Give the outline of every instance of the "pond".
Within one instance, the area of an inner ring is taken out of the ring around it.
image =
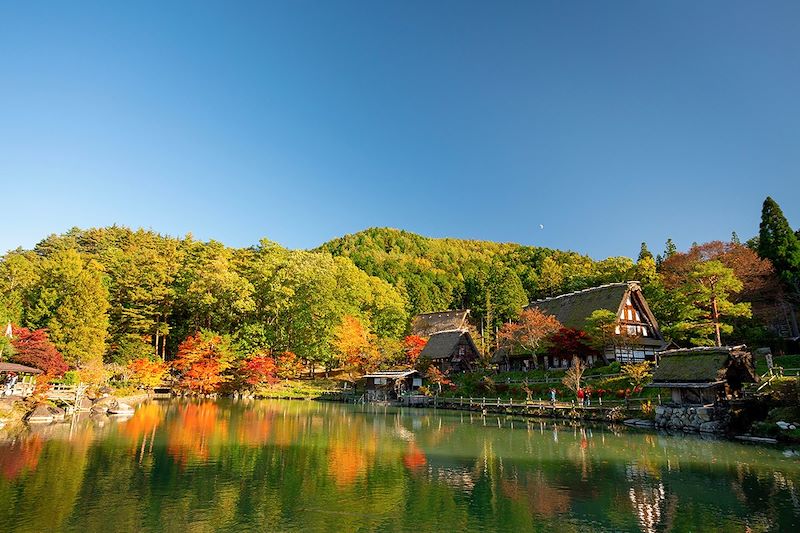
[[[65,423],[36,427],[15,436],[0,431],[0,531],[257,531],[318,532],[383,531],[443,532],[534,531],[797,531],[800,526],[800,460],[797,450],[653,433],[613,427],[577,425],[454,412],[298,401],[172,401],[143,403],[129,420],[81,416]]]

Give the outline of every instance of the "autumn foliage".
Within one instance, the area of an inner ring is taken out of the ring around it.
[[[168,369],[166,363],[159,361],[155,361],[145,358],[140,358],[132,361],[128,364],[128,368],[131,372],[133,376],[133,381],[137,384],[148,389],[152,389],[162,383],[167,373]]]
[[[47,331],[43,329],[33,330],[26,328],[14,328],[11,343],[16,353],[11,357],[12,362],[29,366],[40,369],[49,377],[56,377],[61,376],[68,370],[68,366],[62,355],[50,340]]]
[[[233,356],[231,351],[229,339],[212,332],[203,331],[190,336],[180,344],[176,358],[171,365],[180,375],[179,384],[181,388],[190,392],[202,394],[211,394],[219,392],[223,384],[231,378],[226,374],[232,365]]]
[[[521,312],[517,321],[504,324],[498,333],[501,344],[514,352],[534,354],[542,348],[549,338],[563,327],[561,323],[553,316],[546,314],[535,308],[529,308]]]
[[[366,329],[358,318],[348,315],[343,318],[335,336],[334,346],[341,358],[343,366],[347,369],[351,376],[361,375],[377,367],[379,359],[375,336]]]
[[[574,328],[561,328],[549,338],[549,353],[558,356],[566,358],[571,358],[574,356],[584,357],[592,354],[596,354],[597,350],[592,345],[592,340],[589,335],[585,331]]]
[[[404,338],[403,346],[407,364],[412,367],[416,365],[418,359],[428,340],[416,335],[409,335]]]
[[[264,354],[256,354],[244,360],[241,365],[239,370],[244,382],[253,387],[258,387],[272,385],[279,381],[278,372],[278,365],[272,356]]]

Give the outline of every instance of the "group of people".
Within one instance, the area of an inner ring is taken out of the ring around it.
[[[587,407],[591,405],[591,393],[590,389],[579,388],[577,391],[577,397],[578,403],[583,406]],[[551,405],[555,405],[556,401],[557,392],[555,388],[551,388],[549,392]]]

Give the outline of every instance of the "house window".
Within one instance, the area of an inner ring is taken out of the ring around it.
[[[458,348],[458,355],[462,357],[466,355],[466,346],[462,345],[461,344]]]
[[[422,386],[422,378],[413,378],[413,387],[416,388]]]
[[[387,379],[382,377],[378,377],[374,379],[375,386],[376,385],[384,385],[387,383]]]

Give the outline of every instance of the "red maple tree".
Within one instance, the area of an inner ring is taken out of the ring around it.
[[[171,364],[180,374],[179,386],[192,392],[203,394],[218,393],[222,385],[231,378],[225,372],[231,367],[233,356],[228,339],[212,332],[199,332],[190,336],[180,344],[176,358]]]
[[[415,366],[419,357],[427,342],[427,340],[417,335],[407,335],[403,342],[403,346],[407,364],[411,366]]]
[[[12,362],[40,369],[49,377],[60,377],[68,370],[68,366],[62,355],[50,340],[46,330],[42,329],[32,330],[22,327],[14,327],[12,330],[13,336],[11,340],[15,353],[10,359]]]
[[[244,360],[239,369],[240,374],[246,383],[254,387],[276,384],[279,380],[278,374],[278,365],[273,357],[265,354],[256,354]]]

